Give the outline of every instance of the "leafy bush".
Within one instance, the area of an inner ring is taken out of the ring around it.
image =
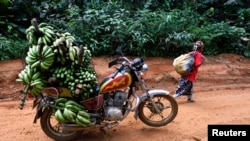
[[[228,53],[237,53],[242,47],[241,41],[241,37],[243,37],[246,35],[246,31],[242,28],[231,26],[227,23],[221,22],[222,23],[209,24],[201,28],[197,27],[193,27],[189,29],[191,33],[192,33],[198,38],[204,41],[206,47],[205,48],[205,53],[209,55],[213,54]]]
[[[7,38],[1,38],[2,42],[0,43],[1,59],[7,59],[11,56],[15,57],[20,56],[16,50],[23,48],[25,51],[26,41],[24,29],[29,26],[31,18],[37,18],[39,23],[45,22],[54,26],[56,31],[61,32],[70,32],[76,39],[76,43],[89,47],[94,56],[109,55],[114,55],[116,47],[123,47],[124,53],[130,55],[155,56],[171,57],[190,50],[192,47],[192,43],[196,40],[203,40],[205,43],[205,54],[234,53],[243,54],[247,48],[247,42],[242,42],[241,37],[249,38],[247,34],[250,28],[249,19],[250,19],[249,8],[245,5],[249,4],[244,1],[233,1],[229,0],[217,1],[212,0],[198,1],[162,0],[154,1],[140,0],[132,1],[128,0],[122,1],[75,1],[61,0],[51,1],[47,0],[37,1],[22,0],[18,1],[5,1],[0,7],[7,15],[0,16],[0,28],[3,35]]]
[[[28,48],[28,46],[27,41],[23,40],[14,40],[12,39],[8,40],[7,38],[0,36],[0,60],[3,61],[1,60],[18,59],[23,58],[23,60],[26,55]]]

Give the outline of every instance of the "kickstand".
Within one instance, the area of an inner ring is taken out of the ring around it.
[[[100,130],[104,138],[104,141],[108,141],[108,139],[106,135],[106,131],[102,128],[100,128]]]

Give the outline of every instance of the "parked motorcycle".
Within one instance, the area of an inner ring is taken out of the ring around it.
[[[160,127],[168,124],[175,119],[178,112],[178,105],[175,99],[171,96],[170,96],[168,91],[160,89],[149,89],[145,82],[145,74],[148,69],[148,65],[144,61],[142,57],[135,58],[131,60],[127,57],[122,55],[110,61],[108,65],[109,68],[116,66],[116,71],[112,74],[104,79],[94,88],[92,93],[86,101],[79,98],[74,97],[67,88],[54,86],[45,87],[40,95],[35,98],[33,104],[33,108],[36,107],[37,111],[34,120],[35,124],[39,118],[40,120],[41,127],[45,134],[51,138],[62,141],[73,140],[80,136],[83,131],[97,129],[102,129],[104,130],[112,128],[118,125],[120,121],[124,120],[130,112],[134,112],[134,117],[137,121],[138,118],[146,125],[154,127]],[[62,116],[66,114],[66,119]],[[60,112],[64,109],[64,113]],[[24,94],[28,94],[25,91]],[[66,110],[67,108],[72,110]]]

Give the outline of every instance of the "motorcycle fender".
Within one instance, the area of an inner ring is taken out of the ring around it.
[[[37,118],[38,120],[41,116],[43,111],[43,108],[45,104],[44,100],[40,99],[40,101],[38,105],[37,106],[36,114],[34,118],[33,123],[36,123],[37,122]]]
[[[159,94],[164,95],[169,95],[169,92],[165,90],[157,89],[153,90],[150,90],[148,91],[149,95],[153,97],[154,96]],[[138,107],[141,103],[142,102],[146,99],[147,99],[147,95],[148,94],[144,93],[139,97],[139,101],[140,100],[137,106]],[[138,111],[137,107],[135,113],[134,117],[137,121],[138,118]]]

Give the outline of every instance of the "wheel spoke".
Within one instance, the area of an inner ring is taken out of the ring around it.
[[[177,104],[172,97],[164,95],[157,95],[153,97],[154,102],[158,109],[156,112],[156,110],[152,103],[149,99],[145,100],[143,104],[141,104],[140,111],[140,119],[145,123],[151,126],[155,126],[158,127],[164,125],[165,125],[170,122],[174,119],[177,113],[178,109]],[[157,112],[158,111],[160,112]]]

